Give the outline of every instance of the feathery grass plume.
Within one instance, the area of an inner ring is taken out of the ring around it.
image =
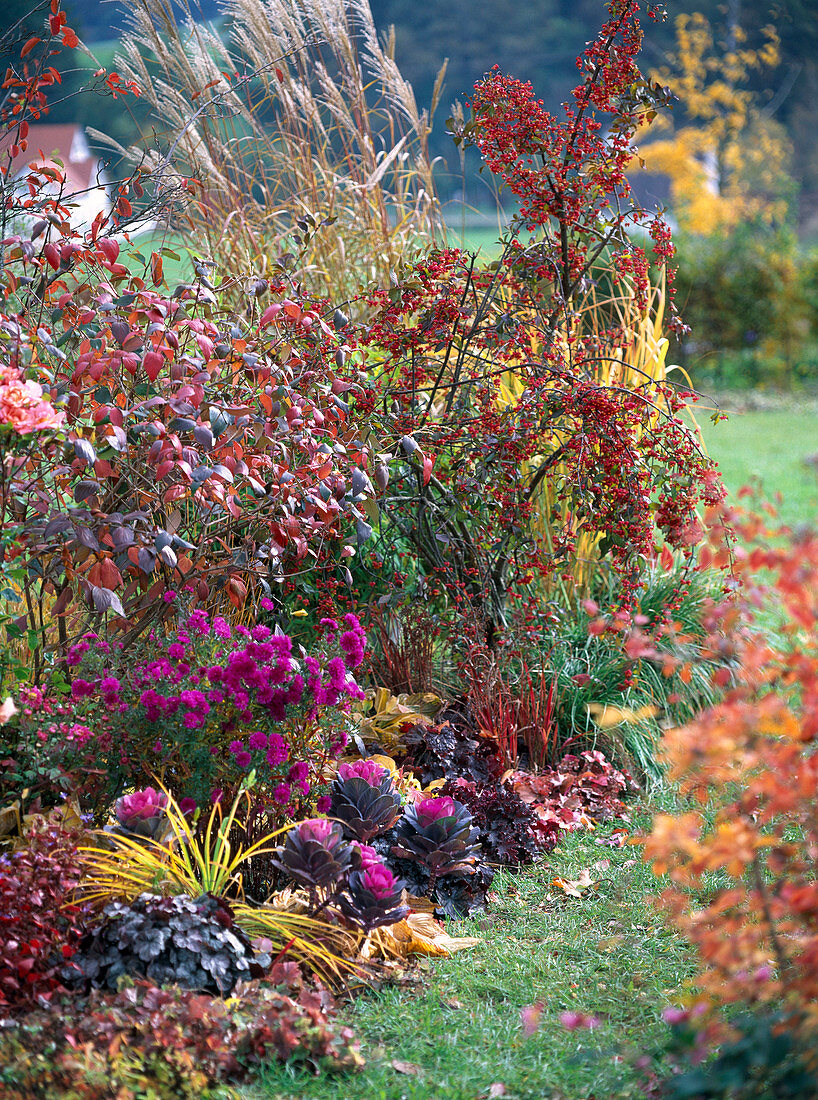
[[[380,44],[367,0],[225,0],[223,29],[195,20],[187,0],[182,1],[183,19],[160,0],[142,0],[132,8],[117,69],[137,83],[151,108],[153,132],[127,155],[153,169],[155,186],[178,197],[180,181],[195,180],[196,199],[183,211],[168,209],[170,222],[186,220],[226,275],[258,278],[293,269],[314,294],[330,292],[337,301],[371,280],[382,281],[407,251],[427,241],[443,241],[443,224],[435,192],[428,143],[431,113],[419,110],[410,84],[402,77],[394,58],[394,38]]]

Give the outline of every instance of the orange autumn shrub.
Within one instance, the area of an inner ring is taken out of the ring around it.
[[[692,1018],[699,1019],[711,1043],[721,1041],[728,1035],[716,1005],[772,1014],[804,1050],[818,1050],[818,751],[818,531],[766,530],[765,520],[757,516],[737,522],[736,574],[743,583],[726,606],[712,637],[713,648],[729,648],[734,656],[732,671],[720,670],[725,691],[721,702],[681,729],[668,732],[663,748],[669,775],[692,807],[675,815],[657,814],[643,853],[658,875],[667,873],[672,884],[661,897],[676,924],[697,949],[702,967],[694,983]]]

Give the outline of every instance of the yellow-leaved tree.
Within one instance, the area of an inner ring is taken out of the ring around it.
[[[785,132],[762,108],[758,94],[749,86],[752,73],[777,67],[780,59],[779,39],[773,26],[764,27],[762,46],[750,49],[740,26],[731,25],[725,41],[720,44],[708,19],[702,13],[680,14],[676,20],[676,45],[665,67],[651,75],[669,87],[679,101],[673,118],[667,115],[654,121],[650,137],[640,146],[641,166],[650,172],[666,174],[670,179],[671,206],[682,230],[703,235],[730,230],[744,220],[760,220],[768,224],[780,223],[786,216],[792,184],[787,169],[791,151]]]

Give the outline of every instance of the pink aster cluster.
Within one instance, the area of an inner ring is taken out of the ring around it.
[[[339,645],[344,655],[344,661],[347,668],[351,670],[360,666],[364,658],[367,642],[367,636],[361,625],[359,619],[352,613],[345,615],[343,620],[348,629],[340,634]]]
[[[58,429],[64,423],[65,415],[44,398],[42,387],[37,383],[24,378],[21,371],[8,366],[0,366],[0,426],[9,426],[20,435],[41,431]]]
[[[198,608],[186,614],[180,608],[181,624],[170,636],[154,631],[121,663],[111,646],[93,634],[86,635],[71,647],[67,660],[72,672],[70,710],[92,726],[112,728],[116,744],[105,749],[106,766],[116,788],[140,786],[157,773],[185,775],[175,797],[192,794],[201,802],[215,791],[232,791],[253,771],[257,778],[256,791],[276,813],[298,814],[311,791],[311,777],[303,746],[295,752],[288,728],[315,727],[309,752],[317,752],[324,760],[338,757],[346,745],[346,735],[335,724],[316,722],[324,708],[347,709],[351,699],[364,696],[348,666],[357,661],[366,640],[357,618],[346,616],[346,659],[320,651],[314,656],[294,653],[293,639],[262,624],[249,627],[231,624]],[[386,773],[371,764],[364,770],[377,785]]]

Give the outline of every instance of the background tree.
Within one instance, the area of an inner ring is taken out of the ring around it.
[[[757,47],[748,47],[746,34],[736,22],[729,24],[725,39],[719,40],[709,20],[701,12],[676,17],[676,48],[668,55],[668,63],[655,74],[655,78],[668,85],[678,100],[673,120],[666,115],[657,118],[651,129],[667,136],[650,138],[640,149],[646,169],[670,176],[671,205],[682,228],[701,235],[732,229],[742,221],[757,219],[768,224],[779,224],[786,219],[793,188],[788,169],[791,149],[785,130],[763,108],[763,98],[749,85],[752,74],[776,68],[781,60],[780,40],[773,26],[763,28],[763,42]]]

